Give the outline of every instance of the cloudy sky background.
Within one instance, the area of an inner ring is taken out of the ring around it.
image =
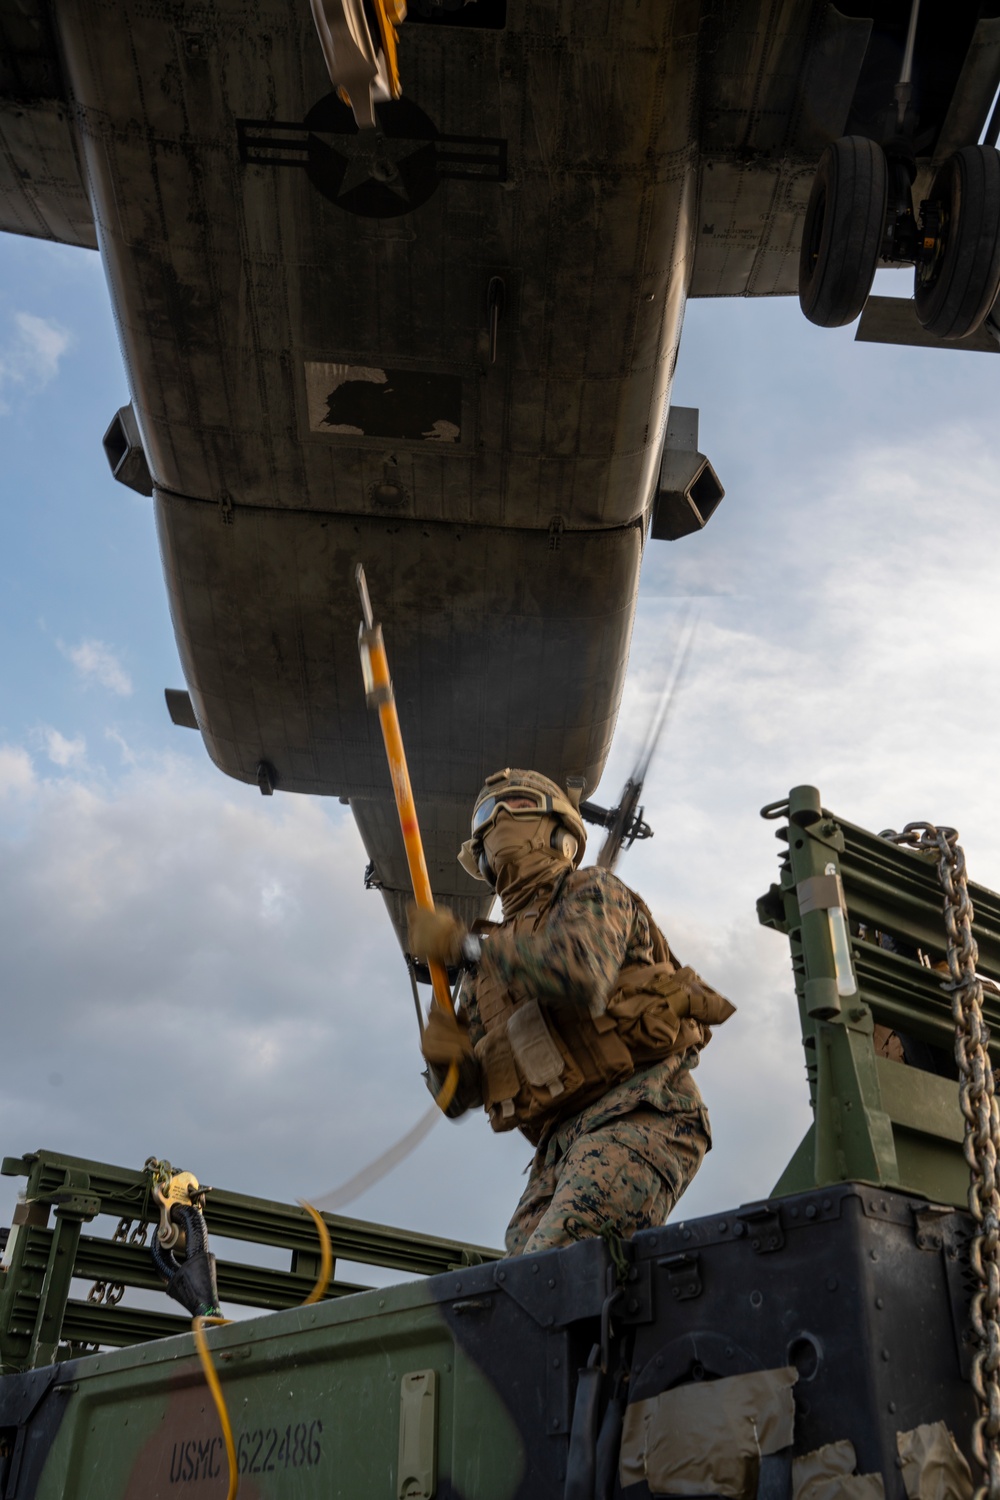
[[[213,1184],[288,1200],[331,1190],[408,1130],[426,1109],[408,984],[379,898],[361,888],[365,856],[346,808],[279,794],[267,800],[212,768],[197,736],[169,723],[162,688],[181,684],[148,502],[111,481],[99,440],[127,391],[99,261],[90,253],[0,236],[0,430],[3,446],[4,545],[0,549],[0,967],[3,1059],[0,1150],[13,1156],[40,1146],[139,1167],[149,1153],[167,1157]],[[656,699],[688,599],[697,599],[701,622],[689,676],[646,790],[655,839],[626,855],[619,871],[653,905],[677,950],[740,1007],[706,1052],[698,1077],[712,1113],[716,1146],[683,1204],[689,1217],[766,1195],[808,1123],[804,1071],[785,943],[757,926],[753,903],[773,877],[777,845],[757,809],[802,781],[819,785],[827,806],[874,830],[923,816],[960,826],[974,879],[1000,887],[1000,827],[995,786],[998,731],[996,583],[1000,538],[995,390],[1000,364],[992,355],[878,348],[805,323],[794,301],[740,301],[690,306],[673,399],[701,409],[701,441],[728,493],[704,535],[647,549],[624,711],[601,795],[612,799],[629,770]],[[518,1136],[494,1137],[478,1118],[438,1125],[410,1159],[348,1210],[354,1215],[475,1242],[499,1245],[530,1151]],[[8,1222],[17,1183],[0,1178],[0,1222]],[[884,290],[905,293],[905,283],[883,272]]]

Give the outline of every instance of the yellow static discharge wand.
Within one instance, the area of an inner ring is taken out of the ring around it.
[[[434,901],[427,869],[381,628],[374,619],[363,565],[357,564],[356,575],[363,617],[359,633],[359,650],[368,706],[378,711],[415,901],[418,907],[433,911]],[[441,1009],[453,1014],[454,1008],[446,971],[438,961],[428,961],[434,998]],[[453,1099],[459,1078],[458,1065],[452,1062],[436,1101],[441,1111],[446,1112]]]

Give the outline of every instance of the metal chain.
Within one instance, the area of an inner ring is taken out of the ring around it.
[[[980,1407],[972,1432],[972,1451],[987,1481],[976,1489],[975,1500],[1000,1500],[1000,1175],[1000,1112],[994,1092],[994,1076],[988,1055],[989,1032],[982,1015],[983,986],[976,973],[978,950],[972,931],[974,912],[969,895],[964,852],[957,841],[957,830],[920,822],[907,824],[901,833],[887,832],[881,835],[894,843],[937,855],[938,873],[943,888],[949,979],[942,987],[950,993],[956,1032],[955,1054],[959,1072],[960,1104],[965,1121],[964,1154],[970,1169],[969,1209],[976,1225],[970,1247],[970,1263],[979,1286],[971,1300],[970,1314],[975,1344],[971,1381]]]
[[[112,1242],[141,1246],[147,1243],[149,1223],[141,1219],[136,1223],[127,1217],[122,1217],[112,1237]]]
[[[87,1293],[87,1302],[99,1304],[103,1303],[113,1306],[121,1302],[125,1293],[125,1284],[98,1279]],[[133,1220],[125,1216],[120,1219],[115,1231],[111,1238],[112,1243],[143,1245],[146,1241],[148,1225],[141,1221],[133,1228]]]
[[[112,1306],[120,1303],[124,1296],[125,1290],[124,1284],[97,1280],[90,1289],[87,1295],[87,1301],[96,1304],[104,1303]]]

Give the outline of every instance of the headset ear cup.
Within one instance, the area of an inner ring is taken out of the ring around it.
[[[478,858],[478,867],[483,878],[494,890],[496,887],[496,876],[489,863],[485,848],[481,848]]]
[[[551,846],[561,857],[571,862],[575,860],[579,846],[578,842],[574,835],[564,828],[558,825],[551,836]]]

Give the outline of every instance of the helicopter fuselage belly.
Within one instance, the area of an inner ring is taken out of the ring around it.
[[[164,0],[65,0],[56,16],[132,398],[153,483],[172,617],[195,713],[210,756],[229,775],[253,783],[263,762],[278,789],[390,802],[354,655],[353,565],[365,562],[395,668],[416,792],[445,835],[426,824],[429,864],[440,869],[445,897],[473,891],[455,867],[451,830],[477,781],[498,762],[527,763],[597,784],[608,752],[624,678],[642,548],[653,498],[692,258],[697,176],[695,97],[699,4],[648,0],[624,10],[587,0],[571,8],[510,2],[505,28],[403,27],[404,97],[379,107],[379,131],[365,135],[332,90],[307,5],[181,7]],[[393,822],[359,812],[364,835],[384,887],[406,883]]]

